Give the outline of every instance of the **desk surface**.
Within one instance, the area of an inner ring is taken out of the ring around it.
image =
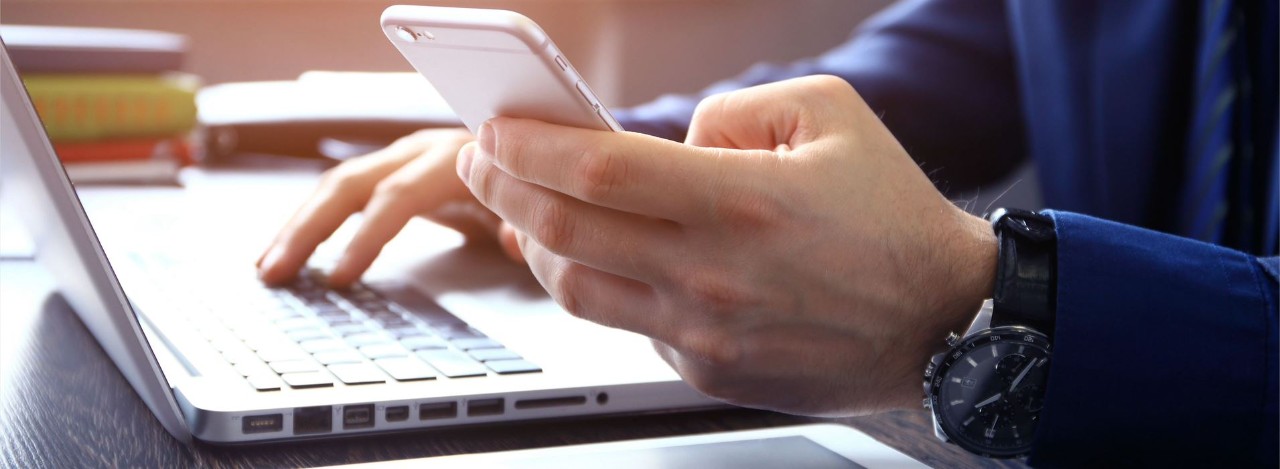
[[[754,410],[739,409],[513,424],[380,435],[352,439],[231,447],[199,444],[186,449],[164,431],[54,287],[54,279],[31,260],[8,257],[0,260],[0,467],[63,467],[312,466],[601,442],[830,421]],[[918,410],[835,420],[856,428],[932,466],[959,467],[1022,467],[1018,462],[985,460],[935,440],[926,412]]]

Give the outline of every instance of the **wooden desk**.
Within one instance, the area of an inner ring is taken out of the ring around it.
[[[54,280],[32,260],[10,257],[0,260],[0,467],[160,467],[311,466],[518,449],[800,424],[826,420],[741,409],[527,423],[413,432],[348,439],[232,447],[197,444],[188,449],[167,435],[54,287]],[[923,409],[840,420],[930,465],[941,467],[1021,467],[1021,463],[981,459],[936,439]]]

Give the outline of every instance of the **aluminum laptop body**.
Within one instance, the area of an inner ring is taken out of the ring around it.
[[[312,387],[284,385],[258,391],[225,350],[236,341],[211,337],[207,326],[235,316],[251,324],[270,324],[242,305],[253,298],[277,301],[276,293],[241,294],[261,290],[251,264],[275,230],[316,181],[315,176],[276,177],[259,173],[201,174],[188,180],[185,188],[75,189],[66,177],[1,41],[0,87],[4,110],[0,130],[0,198],[16,210],[36,243],[37,258],[57,280],[61,292],[156,417],[175,438],[220,443],[239,443],[366,434],[378,432],[606,414],[667,411],[721,405],[689,388],[656,354],[646,338],[573,318],[555,304],[524,269],[502,259],[496,250],[467,247],[455,232],[418,220],[389,245],[366,278],[373,292],[422,329],[440,317],[466,324],[453,329],[475,334],[470,343],[491,341],[540,370],[505,374],[489,370],[482,375],[451,378],[438,369],[431,379],[398,380],[388,375],[357,385],[333,378],[331,385]],[[478,355],[446,336],[449,345],[441,353]],[[323,300],[350,307],[334,292]],[[323,363],[315,373],[335,377]],[[154,264],[172,268],[157,274]]]

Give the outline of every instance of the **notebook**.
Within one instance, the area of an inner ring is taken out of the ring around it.
[[[0,127],[0,196],[16,210],[34,240],[36,257],[58,281],[63,295],[159,421],[175,438],[221,444],[345,436],[413,429],[608,414],[656,412],[723,405],[692,390],[655,354],[647,338],[570,317],[540,290],[527,271],[501,259],[494,250],[469,248],[443,228],[422,222],[389,245],[363,285],[344,291],[327,291],[317,279],[324,270],[304,272],[296,284],[268,289],[257,282],[251,263],[288,211],[305,195],[314,177],[288,178],[261,173],[209,172],[190,177],[185,188],[74,189],[57,159],[0,38],[3,112]]]

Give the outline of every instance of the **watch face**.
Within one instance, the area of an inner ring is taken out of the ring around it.
[[[1038,421],[1048,374],[1050,346],[1046,338],[1033,330],[1020,327],[1000,327],[971,337],[945,357],[931,381],[930,398],[938,423],[953,442],[972,452],[994,457],[1008,457],[1019,456],[1029,451]]]

